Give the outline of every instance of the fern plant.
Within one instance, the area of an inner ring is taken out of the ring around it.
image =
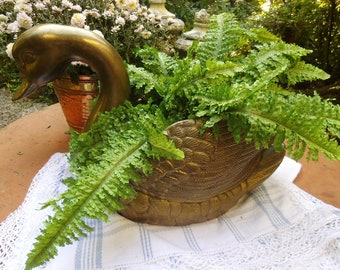
[[[280,39],[263,29],[248,29],[239,24],[229,13],[212,16],[210,28],[203,43],[193,45],[185,58],[167,55],[152,48],[141,49],[138,53],[143,65],[138,67],[133,65],[128,65],[128,71],[131,83],[135,89],[134,98],[121,106],[101,115],[89,132],[79,134],[73,131],[70,146],[70,166],[75,178],[64,179],[67,191],[43,205],[53,209],[55,214],[48,219],[27,260],[27,270],[40,265],[57,255],[57,247],[67,245],[92,230],[85,222],[85,218],[108,220],[108,216],[121,209],[120,199],[132,199],[135,193],[130,184],[152,171],[151,160],[160,158],[183,159],[185,154],[166,138],[165,131],[170,124],[188,118],[203,118],[205,122],[202,132],[207,128],[214,128],[220,121],[224,121],[237,142],[243,139],[259,148],[273,144],[276,150],[282,150],[283,144],[288,154],[296,159],[300,158],[308,148],[308,158],[317,160],[319,151],[331,159],[340,159],[340,147],[334,138],[340,135],[340,107],[324,101],[317,95],[310,97],[289,90],[289,87],[299,82],[328,78],[328,74],[317,68],[303,62],[300,58],[311,52],[298,46],[284,43]]]

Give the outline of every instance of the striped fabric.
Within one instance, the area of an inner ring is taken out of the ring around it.
[[[263,184],[248,195],[243,197],[235,207],[217,219],[203,223],[180,227],[169,227],[135,223],[118,215],[111,216],[110,222],[105,223],[95,220],[88,220],[89,225],[95,228],[93,233],[70,246],[59,249],[59,255],[42,268],[47,269],[68,269],[72,270],[103,269],[131,270],[136,269],[257,269],[340,269],[340,210],[325,204],[296,187],[292,182],[300,170],[300,164],[286,157],[278,170]],[[59,177],[67,175],[67,167],[60,166],[64,172],[55,175]]]

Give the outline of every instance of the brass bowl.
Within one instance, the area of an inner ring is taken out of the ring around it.
[[[184,151],[185,159],[180,161],[164,159],[153,163],[154,170],[152,174],[144,178],[141,183],[133,184],[137,194],[135,199],[123,202],[124,208],[120,214],[133,221],[159,225],[176,225],[180,226],[207,221],[218,217],[234,206],[241,197],[259,185],[269,177],[282,162],[285,152],[275,152],[273,148],[256,150],[253,144],[247,144],[243,141],[236,143],[231,134],[227,131],[226,126],[221,125],[218,139],[214,136],[211,130],[207,130],[203,135],[199,134],[203,122],[199,120],[184,120],[167,127],[168,137],[173,140],[176,146]]]

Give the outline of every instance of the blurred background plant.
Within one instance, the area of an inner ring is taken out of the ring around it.
[[[14,90],[20,84],[20,80],[15,62],[8,59],[11,57],[11,46],[16,39],[21,33],[35,25],[41,23],[52,23],[70,25],[94,31],[98,34],[104,36],[118,51],[124,60],[129,63],[134,63],[136,60],[134,53],[135,49],[148,45],[157,47],[159,49],[168,53],[173,53],[174,49],[175,37],[170,34],[161,24],[161,18],[136,0],[115,1],[103,0],[99,1],[87,0],[76,1],[62,0],[2,0],[0,4],[0,61],[5,64],[0,67],[0,87],[7,87]],[[88,75],[91,71],[83,65],[70,65],[66,71],[72,74],[78,73]]]
[[[6,86],[13,90],[19,82],[17,71],[14,61],[9,61],[6,51],[8,44],[14,41],[19,34],[33,25],[46,22],[73,25],[92,30],[99,30],[109,42],[113,44],[126,62],[133,63],[137,61],[134,55],[134,50],[145,45],[150,45],[169,53],[174,53],[174,44],[177,36],[170,33],[161,26],[159,17],[148,9],[149,0],[100,0],[96,1],[90,0],[73,1],[65,0],[1,0],[0,5],[0,60],[2,64],[0,68],[0,87]],[[238,20],[246,23],[251,26],[262,26],[282,38],[285,42],[297,44],[307,49],[312,49],[313,53],[305,57],[305,61],[323,69],[331,75],[330,79],[324,82],[315,82],[302,87],[322,92],[331,92],[330,99],[334,99],[333,96],[340,96],[340,0],[204,0],[200,1],[188,0],[169,0],[165,3],[167,9],[185,22],[185,31],[192,30],[195,12],[205,8],[211,15],[226,12],[232,12]]]
[[[292,0],[288,1],[276,0],[271,0],[270,4],[268,0],[267,6],[262,13],[256,23],[268,29],[273,33],[279,36],[285,41],[289,43],[293,43],[305,48],[313,50],[313,52],[305,58],[306,61],[321,68],[332,75],[328,83],[334,83],[340,79],[340,0]]]
[[[191,29],[193,24],[194,14],[202,8],[206,9],[211,14],[216,14],[224,12],[232,12],[238,20],[246,23],[250,26],[264,27],[288,43],[293,43],[308,49],[314,51],[303,59],[307,62],[314,65],[328,72],[331,76],[329,80],[314,82],[296,86],[306,93],[312,95],[314,91],[318,92],[325,98],[329,99],[335,103],[340,104],[340,0],[214,0],[193,1],[175,0],[166,2],[168,10],[175,14],[185,22],[186,30]],[[148,0],[143,0],[143,4],[147,4]]]
[[[189,1],[185,0],[170,0],[166,2],[166,6],[169,11],[175,14],[178,18],[182,19],[185,23],[186,30],[192,29],[194,18],[195,12],[205,8],[210,14],[217,14],[225,12],[232,12],[239,21],[244,21],[255,12],[259,12],[260,10],[261,0],[219,0],[215,1],[211,0],[204,0],[200,1],[190,0]],[[140,0],[141,4],[148,5],[149,0]]]

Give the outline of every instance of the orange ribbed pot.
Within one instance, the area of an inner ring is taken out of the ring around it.
[[[73,83],[69,76],[64,75],[58,79],[53,82],[54,88],[57,96],[62,108],[64,114],[66,118],[67,122],[71,129],[81,132],[83,129],[88,118],[89,117],[93,99],[98,95],[99,91],[99,84],[98,79],[94,76],[90,76],[80,75],[77,84]]]

